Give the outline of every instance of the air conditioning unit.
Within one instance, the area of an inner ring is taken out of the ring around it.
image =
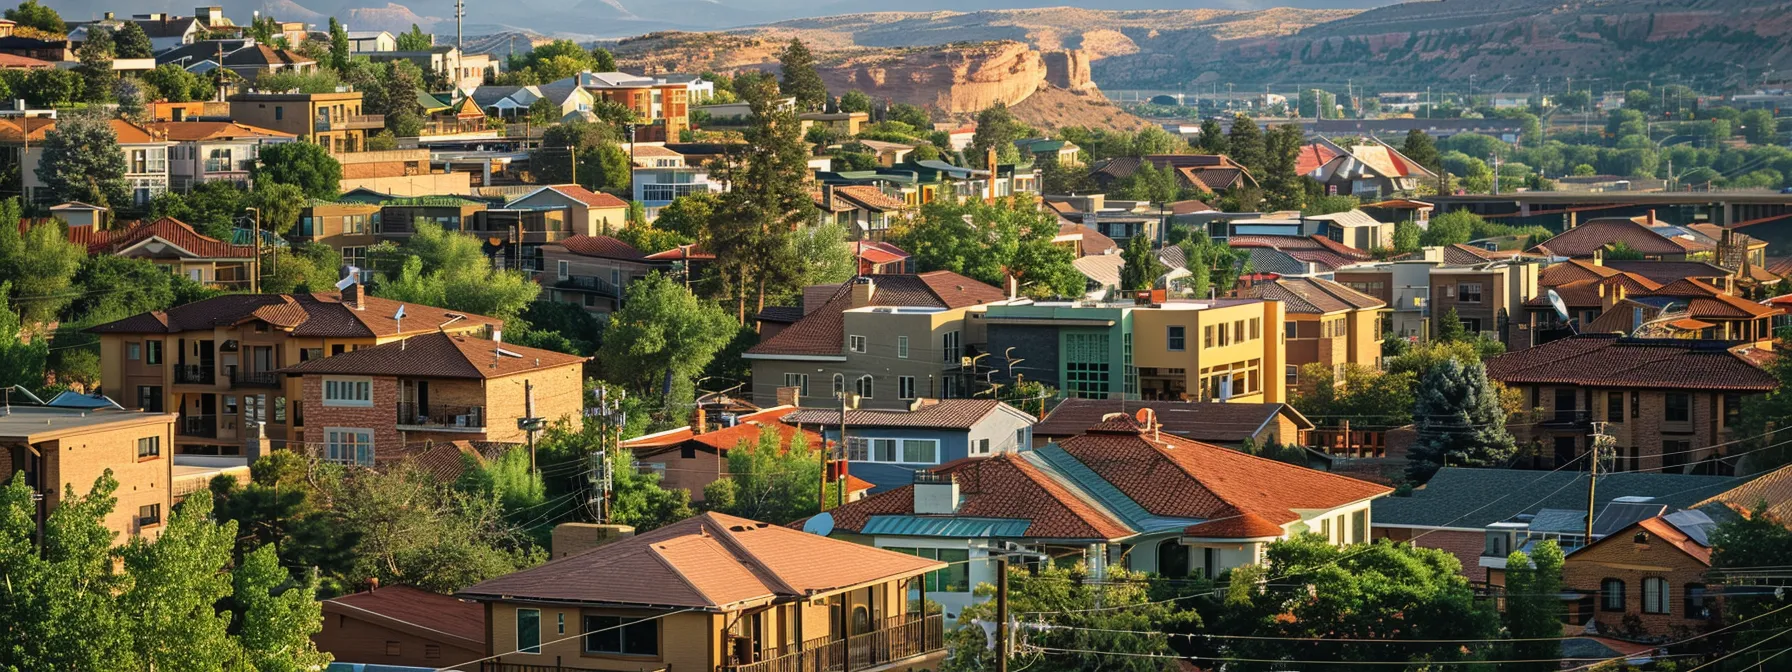
[[[469,422],[469,415],[455,415],[455,427],[467,427]]]

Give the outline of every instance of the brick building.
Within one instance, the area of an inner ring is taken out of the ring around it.
[[[436,332],[296,364],[279,370],[290,378],[300,378],[309,431],[300,436],[310,448],[328,461],[369,466],[404,458],[407,453],[400,447],[423,442],[480,441],[519,443],[528,438],[520,420],[533,417],[549,422],[580,417],[582,410],[582,364],[587,358],[462,335]]]
[[[0,417],[0,483],[22,477],[41,498],[34,517],[40,531],[48,515],[62,503],[66,488],[72,488],[77,496],[84,496],[108,468],[120,485],[113,494],[117,502],[103,522],[115,534],[114,543],[122,543],[136,536],[155,537],[173,503],[173,462],[170,451],[176,414],[18,405],[15,398]]]
[[[1538,283],[1538,265],[1533,262],[1519,261],[1514,263],[1432,268],[1430,272],[1428,298],[1431,334],[1441,333],[1441,322],[1454,310],[1457,318],[1469,334],[1488,333],[1507,345],[1508,350],[1519,350],[1530,346],[1529,319],[1525,303],[1543,292]]]
[[[433,669],[457,665],[481,658],[485,648],[485,615],[483,606],[477,603],[404,586],[389,586],[341,596],[322,601],[322,629],[311,637],[319,650],[331,654],[337,663],[386,665]]]
[[[622,241],[606,235],[580,235],[540,246],[543,269],[544,299],[578,305],[593,313],[605,314],[619,309],[629,283],[644,277],[659,265],[648,261],[641,251]]]
[[[1721,616],[1720,587],[1708,584],[1705,576],[1711,565],[1710,534],[1716,524],[1697,511],[1684,511],[1638,521],[1568,555],[1562,568],[1563,587],[1586,596],[1573,607],[1573,622],[1584,623],[1590,618],[1602,633],[1666,637],[1678,631],[1702,631]]]
[[[1778,381],[1761,367],[1773,356],[1748,344],[1680,339],[1630,339],[1608,334],[1583,334],[1489,359],[1488,376],[1525,396],[1531,418],[1510,425],[1519,444],[1532,444],[1534,466],[1557,466],[1585,452],[1593,422],[1606,422],[1606,433],[1616,438],[1615,470],[1661,470],[1670,472],[1730,474],[1736,465],[1725,455],[1736,447],[1723,444],[1731,439],[1744,399],[1775,390]]]

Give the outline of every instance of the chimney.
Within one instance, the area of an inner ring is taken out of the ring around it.
[[[960,503],[959,487],[953,474],[939,474],[927,471],[915,471],[913,478],[913,510],[916,515],[955,515]]]
[[[1647,225],[1652,228],[1657,225],[1656,211],[1653,209],[1649,209],[1647,216]]]
[[[822,210],[831,212],[834,204],[835,196],[835,185],[831,183],[822,183]]]
[[[918,398],[909,404],[908,411],[917,411],[930,406],[934,406],[940,403],[939,399],[927,398]]]
[[[875,289],[874,281],[869,276],[859,276],[854,280],[851,292],[851,308],[860,308],[870,305]]]
[[[1603,248],[1596,248],[1593,252],[1592,261],[1591,263],[1595,266],[1603,266]]]
[[[363,310],[365,306],[362,297],[363,290],[360,282],[355,282],[350,284],[341,291],[341,302],[355,310]]]
[[[800,388],[793,386],[779,387],[775,389],[775,396],[776,404],[780,406],[800,407]]]
[[[707,418],[706,411],[700,404],[696,409],[693,416],[691,427],[693,435],[701,435],[707,432]]]
[[[1011,273],[1004,274],[1004,289],[1008,299],[1015,299],[1018,295],[1018,278]]]
[[[369,592],[376,592],[379,586],[379,580],[377,576],[375,577],[370,577],[368,581],[368,588]]]

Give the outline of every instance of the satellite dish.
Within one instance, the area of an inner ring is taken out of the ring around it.
[[[832,514],[828,512],[821,512],[807,520],[804,524],[802,528],[804,532],[810,533],[822,536],[829,536],[834,529],[834,520]]]
[[[400,304],[395,313],[393,317],[396,320],[400,320],[404,319],[405,315],[405,306],[402,304]]]
[[[351,265],[342,267],[342,273],[343,277],[335,284],[336,289],[340,291],[345,290],[350,286],[359,283],[360,269]]]
[[[1568,309],[1564,302],[1554,288],[1547,291],[1547,298],[1557,313],[1565,322],[1570,319]]]

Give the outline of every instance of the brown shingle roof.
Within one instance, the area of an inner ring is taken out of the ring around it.
[[[160,311],[142,313],[90,328],[93,333],[178,333],[186,331],[209,331],[217,327],[238,324],[245,320],[272,317],[271,325],[292,329],[292,335],[310,337],[359,338],[435,332],[439,327],[470,328],[478,327],[499,328],[504,322],[495,318],[432,307],[406,304],[372,296],[363,296],[361,311],[342,303],[339,292],[306,294],[241,294],[220,296]],[[400,305],[406,305],[407,314],[402,333],[392,316]]]
[[[601,258],[637,261],[645,260],[646,256],[639,250],[625,242],[609,236],[601,235],[592,236],[579,234],[564,239],[557,243],[572,253],[583,256]]]
[[[313,359],[280,370],[291,375],[329,374],[476,379],[488,379],[582,363],[588,358],[545,350],[505,344],[481,338],[435,332],[395,342],[368,347],[320,359]]]
[[[1324,314],[1359,309],[1374,309],[1387,307],[1385,302],[1329,280],[1311,277],[1283,277],[1271,282],[1258,284],[1247,290],[1248,294],[1262,298],[1283,301],[1288,313]]]
[[[1284,404],[1231,403],[1175,401],[1130,401],[1069,398],[1062,401],[1034,428],[1034,435],[1041,437],[1068,437],[1082,434],[1100,422],[1105,414],[1117,412],[1132,414],[1143,408],[1153,409],[1163,432],[1197,441],[1216,443],[1238,443],[1254,436],[1280,414],[1288,414],[1300,429],[1311,429],[1313,425],[1292,408]],[[1296,437],[1279,437],[1286,442]]]
[[[714,612],[794,600],[860,585],[908,577],[945,567],[940,562],[825,537],[783,527],[711,512],[588,551],[477,584],[461,594],[478,599],[688,608]]]
[[[1625,218],[1598,218],[1586,222],[1553,237],[1538,246],[1554,254],[1568,257],[1591,258],[1595,252],[1620,242],[1645,255],[1672,255],[1683,254],[1688,251],[1684,245],[1672,239],[1664,237],[1644,224]]]
[[[904,201],[890,196],[873,186],[863,185],[837,186],[834,191],[837,199],[844,198],[864,209],[880,212],[891,212],[905,210],[908,206]]]
[[[872,282],[873,292],[868,306],[926,307],[955,309],[1003,300],[1004,296],[1001,290],[950,271],[934,271],[917,275],[884,275],[862,276]],[[821,307],[809,312],[799,321],[750,349],[748,354],[765,355],[839,355],[844,345],[844,311],[852,307],[852,286],[860,280],[856,278],[841,285]]]
[[[1696,505],[1695,508],[1714,503],[1721,503],[1744,515],[1753,515],[1758,508],[1763,508],[1766,515],[1771,519],[1782,524],[1792,524],[1792,464],[1761,475],[1737,487],[1714,496]]]
[[[1676,339],[1629,339],[1607,334],[1582,334],[1522,350],[1503,354],[1488,360],[1487,367],[1490,378],[1508,384],[1551,384],[1624,388],[1768,391],[1777,388],[1777,381],[1772,375],[1726,348],[1727,343]]]
[[[322,602],[323,611],[363,620],[372,620],[381,625],[427,639],[452,639],[457,645],[478,650],[485,642],[485,611],[482,604],[401,585],[381,587],[371,591],[339,596]]]
[[[1004,404],[997,400],[944,399],[913,411],[852,409],[845,414],[848,427],[896,427],[967,430]],[[797,411],[783,418],[784,423],[827,427],[838,426],[841,412],[822,408],[812,408]]]
[[[1483,263],[1494,260],[1483,249],[1464,244],[1457,243],[1445,247],[1443,251],[1444,263],[1452,265],[1469,265]]]
[[[591,191],[582,186],[574,184],[562,184],[544,187],[544,189],[550,190],[577,201],[589,207],[600,208],[627,208],[629,203],[611,194]]]
[[[182,121],[178,122],[153,122],[145,124],[144,128],[154,134],[172,141],[196,141],[250,138],[295,138],[294,134],[252,126],[231,121]]]
[[[1095,507],[1063,483],[1051,477],[1022,456],[1004,453],[987,458],[957,461],[934,469],[938,473],[951,473],[956,480],[962,501],[955,515],[969,517],[1022,519],[1032,521],[1025,533],[1029,538],[1122,540],[1135,534],[1125,524]],[[876,515],[913,515],[913,486],[908,484],[832,510],[836,530],[858,532]]]

